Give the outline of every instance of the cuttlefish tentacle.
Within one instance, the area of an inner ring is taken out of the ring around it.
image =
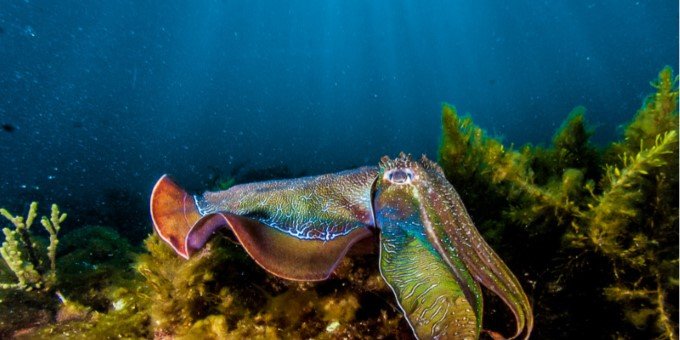
[[[519,282],[510,270],[477,231],[460,197],[445,177],[441,168],[435,163],[423,157],[419,163],[429,172],[430,190],[436,193],[436,198],[431,194],[429,201],[435,210],[444,210],[449,209],[449,213],[441,221],[438,231],[439,238],[445,246],[443,249],[448,256],[460,257],[477,281],[501,298],[514,314],[516,322],[516,331],[512,338],[517,338],[523,331],[527,339],[533,328],[533,314],[531,305]]]
[[[370,200],[370,189],[377,171],[374,166],[329,175],[237,185],[225,191],[205,193],[199,196],[191,196],[164,175],[154,187],[151,199],[151,211],[155,228],[161,238],[167,242],[181,255],[186,258],[199,249],[220,229],[229,229],[253,259],[264,268],[275,275],[291,280],[312,281],[327,279],[350,247],[361,240],[372,236],[373,216]]]

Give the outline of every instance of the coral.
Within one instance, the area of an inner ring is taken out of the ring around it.
[[[0,213],[14,225],[14,230],[7,228],[3,228],[5,240],[0,248],[0,254],[9,268],[19,281],[15,283],[0,283],[0,288],[5,289],[39,290],[50,291],[56,280],[56,253],[58,242],[57,235],[61,227],[61,223],[66,219],[67,215],[59,212],[57,204],[52,205],[50,218],[43,216],[40,222],[49,234],[49,244],[46,249],[46,255],[49,260],[49,268],[45,268],[44,261],[37,252],[39,245],[32,239],[30,228],[37,215],[38,202],[32,202],[26,218],[19,216],[14,216],[5,209],[0,209]]]
[[[528,256],[509,250],[504,252],[510,263],[522,263],[527,270],[524,286],[535,286],[536,310],[545,310],[551,319],[538,320],[537,324],[545,324],[553,337],[561,331],[572,336],[580,333],[592,336],[590,321],[593,301],[599,301],[602,307],[624,315],[633,327],[628,327],[617,320],[599,315],[601,336],[647,337],[653,334],[672,339],[677,339],[678,243],[678,139],[677,82],[668,66],[662,70],[653,85],[656,89],[624,131],[624,139],[598,151],[589,141],[592,131],[585,121],[585,109],[578,107],[572,111],[555,135],[549,148],[527,145],[518,149],[506,148],[474,124],[469,116],[461,118],[452,106],[445,105],[442,112],[443,132],[438,157],[449,180],[457,187],[478,226],[501,251],[521,247]],[[558,310],[556,295],[574,305],[570,313],[549,312]]]

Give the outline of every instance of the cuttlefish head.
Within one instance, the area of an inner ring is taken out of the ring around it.
[[[516,278],[483,239],[473,224],[456,191],[446,179],[442,170],[438,165],[424,157],[416,162],[403,153],[396,159],[383,158],[372,192],[372,202],[376,225],[380,230],[380,265],[381,273],[393,291],[416,336],[420,338],[478,338],[482,323],[482,297],[479,283],[501,297],[515,315],[517,330],[513,337],[524,333],[527,338],[533,326],[531,306]]]
[[[403,220],[414,217],[417,212],[419,204],[417,199],[420,188],[427,180],[427,174],[420,165],[412,161],[410,157],[403,155],[393,161],[386,156],[381,160],[380,169],[373,189],[374,206],[383,218]]]

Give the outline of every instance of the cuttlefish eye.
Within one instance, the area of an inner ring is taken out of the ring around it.
[[[384,178],[394,184],[407,184],[411,182],[413,178],[413,172],[408,169],[397,169],[386,172]]]

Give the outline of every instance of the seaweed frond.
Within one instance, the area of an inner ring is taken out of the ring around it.
[[[629,150],[633,150],[637,148],[642,144],[642,148],[650,148],[655,142],[656,136],[662,135],[671,130],[677,130],[678,124],[678,87],[677,89],[678,78],[673,75],[673,71],[670,66],[666,66],[659,74],[657,79],[650,84],[655,88],[656,92],[645,99],[643,106],[638,112],[633,120],[625,128],[624,135],[625,139],[621,144]]]
[[[652,170],[668,164],[667,158],[677,148],[678,138],[677,131],[670,131],[656,136],[654,144],[646,149],[642,149],[634,155],[622,154],[621,159],[622,167],[615,165],[606,165],[606,174],[603,180],[604,192],[597,196],[594,203],[589,205],[589,209],[582,218],[588,222],[588,236],[593,245],[608,255],[615,256],[622,253],[621,234],[626,233],[626,227],[634,221],[640,214],[638,205],[645,196],[639,187]],[[644,265],[633,258],[623,257],[633,264]]]
[[[532,147],[526,146],[517,151],[506,147],[499,141],[488,136],[484,130],[475,125],[469,116],[461,118],[453,106],[444,103],[442,111],[442,138],[440,144],[438,161],[442,166],[448,179],[458,188],[462,188],[462,194],[466,202],[481,199],[487,204],[492,196],[505,202],[509,198],[523,203],[511,211],[502,212],[512,219],[524,223],[541,218],[562,220],[579,212],[573,195],[582,182],[582,170],[569,168],[550,175],[551,185],[539,186],[535,178],[545,176],[535,172],[531,165],[536,162],[537,157]],[[583,122],[583,112],[574,112],[555,138],[560,147],[549,151],[551,159],[555,159],[554,154],[559,154],[563,164],[578,165],[573,160],[577,152],[588,150],[587,144],[589,133]],[[475,194],[467,195],[472,190]],[[475,188],[468,191],[464,188]],[[566,137],[577,135],[581,137]],[[581,131],[579,135],[574,131]],[[551,165],[551,169],[558,168]]]
[[[47,256],[50,262],[50,267],[45,269],[41,256],[37,252],[40,246],[34,241],[30,232],[30,228],[37,215],[38,202],[32,202],[25,220],[21,215],[14,216],[5,209],[0,209],[0,214],[13,224],[14,229],[7,227],[2,229],[6,239],[0,247],[0,254],[7,265],[16,277],[18,282],[12,283],[0,283],[0,289],[17,289],[29,291],[35,290],[50,291],[56,282],[56,250],[58,242],[57,235],[61,224],[68,215],[60,213],[57,205],[53,203],[51,218],[42,217],[41,223],[50,236],[50,242],[46,249]]]
[[[595,300],[613,316],[609,319],[594,314],[591,308],[571,309],[569,315],[557,313],[538,321],[572,334],[576,329],[593,329],[582,325],[586,315],[616,328],[603,328],[599,336],[645,337],[654,336],[678,339],[678,138],[678,80],[667,66],[651,84],[656,91],[646,99],[632,120],[624,126],[623,139],[599,150],[588,141],[594,132],[587,125],[584,107],[576,107],[557,131],[548,147],[526,145],[514,150],[489,137],[467,117],[460,118],[452,106],[444,105],[442,112],[442,140],[439,150],[439,161],[447,177],[459,191],[478,227],[484,232],[511,266],[513,261],[526,268],[529,276],[524,284],[536,285],[538,310],[558,310],[557,305],[565,300],[574,301],[574,306],[591,306]],[[624,314],[633,328],[627,330],[615,313]],[[513,250],[523,248],[521,254]]]

